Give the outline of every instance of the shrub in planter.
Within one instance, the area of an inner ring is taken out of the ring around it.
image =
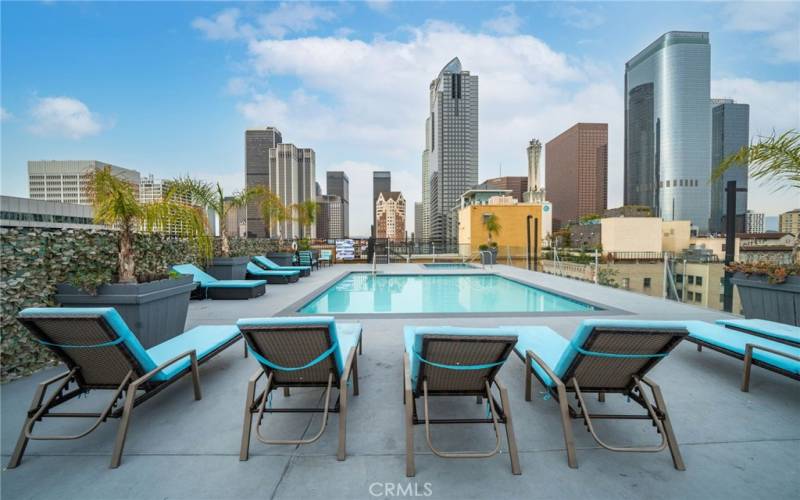
[[[779,265],[760,262],[758,263],[735,263],[725,268],[734,274],[732,281],[738,288],[743,309],[746,317],[764,319],[793,325],[800,326],[800,265]]]

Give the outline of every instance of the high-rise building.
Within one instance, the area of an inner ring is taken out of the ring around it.
[[[524,195],[528,190],[528,177],[522,176],[506,176],[486,180],[481,184],[484,186],[496,189],[512,191],[508,195],[512,197],[519,202],[523,202]]]
[[[711,170],[715,168],[727,157],[738,152],[741,148],[749,144],[749,105],[737,103],[729,99],[712,99],[712,159]],[[729,181],[736,181],[737,189],[748,187],[748,164],[733,165],[723,173],[722,177],[711,184],[711,214],[709,224],[709,233],[720,233],[725,231],[724,220],[726,216],[727,205],[725,187]],[[747,209],[747,191],[737,191],[735,216],[738,220],[744,215]],[[740,227],[736,232],[742,232]]]
[[[710,69],[710,46],[708,32],[668,32],[649,45],[626,63],[625,78],[625,110],[624,205],[649,205],[655,214],[667,220],[690,220],[698,231],[705,232],[708,227],[711,205],[709,185],[711,158]]]
[[[344,238],[349,236],[349,177],[342,171],[328,171],[326,175],[326,190],[328,195],[334,195],[340,197],[342,205],[341,212],[341,220],[340,224],[342,228],[341,235],[337,238]]]
[[[796,236],[800,236],[800,209],[795,209],[779,215],[779,232],[791,234]]]
[[[428,154],[430,204],[430,239],[434,241],[457,240],[457,234],[452,234],[452,227],[457,228],[457,210],[461,194],[478,183],[479,135],[478,106],[479,94],[478,77],[463,69],[457,57],[447,63],[430,85],[430,114],[428,120],[426,143]]]
[[[422,202],[414,202],[414,241],[422,241],[423,229],[423,206]]]
[[[377,221],[376,204],[378,197],[381,192],[391,192],[391,171],[373,171],[373,201],[372,205],[373,217],[373,225],[371,233],[374,237],[377,233]]]
[[[519,201],[541,203],[545,202],[545,193],[541,184],[540,167],[540,162],[542,147],[541,142],[537,139],[532,139],[526,149],[528,162],[528,175],[526,182],[528,187],[522,197],[519,198]]]
[[[296,215],[292,207],[306,201],[316,201],[315,178],[315,154],[313,149],[307,148],[298,148],[294,145],[289,143],[281,143],[268,150],[269,164],[268,178],[269,182],[268,188],[278,196],[285,205]],[[270,221],[270,235],[286,238],[314,238],[316,233],[316,226],[302,227],[295,216],[283,221]]]
[[[247,207],[231,206],[232,197],[226,197],[224,201],[226,207],[229,207],[226,216],[225,230],[229,238],[230,237],[245,237],[247,230]]]
[[[282,134],[276,127],[267,127],[263,129],[249,129],[245,131],[245,185],[248,189],[256,186],[269,187],[269,150],[282,142]],[[252,200],[247,207],[247,232],[250,237],[265,237],[270,236],[268,226],[263,219],[258,208],[258,200]]]
[[[346,237],[343,225],[343,214],[344,204],[342,199],[339,195],[326,194],[317,197],[316,237],[320,239],[341,239]]]
[[[91,204],[92,200],[88,188],[94,172],[109,167],[113,176],[130,182],[138,196],[141,175],[138,171],[120,167],[96,160],[39,160],[27,162],[29,195],[30,199],[36,200],[55,201],[76,204]]]
[[[765,214],[748,210],[743,214],[744,218],[744,232],[748,234],[755,234],[764,233],[764,222]]]
[[[545,156],[546,164],[545,170],[548,198],[553,206],[553,223],[557,228],[584,215],[602,214],[607,207],[608,134],[608,125],[604,123],[578,123],[547,143]]]
[[[376,201],[376,205],[375,209],[377,217],[376,234],[376,238],[385,238],[391,241],[404,241],[406,232],[406,202],[401,192],[393,191],[395,192],[380,192]]]
[[[429,161],[430,152],[428,149],[424,149],[422,156],[422,231],[418,240],[426,242],[430,240],[430,212],[431,208],[430,199],[430,159]]]

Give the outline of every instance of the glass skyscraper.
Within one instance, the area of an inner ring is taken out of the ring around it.
[[[667,32],[626,63],[625,82],[625,180],[624,203],[628,205],[645,205],[666,220],[690,220],[694,228],[702,233],[708,230],[711,207],[711,192],[709,185],[711,166],[710,55],[709,36],[707,32]]]
[[[713,99],[711,112],[712,118],[712,170],[718,166],[725,158],[737,152],[743,147],[749,145],[749,105],[735,102],[729,99]],[[734,166],[726,170],[721,178],[711,184],[711,216],[709,224],[709,231],[715,233],[725,232],[726,204],[726,198],[725,187],[729,181],[736,181],[737,189],[748,187],[748,173],[746,164]],[[747,210],[747,191],[739,191],[736,195],[736,232],[745,232],[745,224],[744,217]]]
[[[426,137],[430,195],[429,199],[430,239],[439,242],[456,239],[457,235],[452,233],[454,213],[452,209],[458,205],[461,194],[478,183],[478,154],[479,150],[478,113],[478,76],[462,69],[459,59],[454,57],[430,84],[430,114]]]

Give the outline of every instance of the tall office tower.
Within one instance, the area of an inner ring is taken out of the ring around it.
[[[247,219],[247,212],[246,207],[230,206],[226,215],[226,232],[229,237],[246,237]],[[226,197],[224,201],[225,205],[227,206],[231,205],[232,197]]]
[[[527,184],[528,188],[523,197],[518,198],[520,201],[542,203],[545,199],[545,193],[543,187],[541,186],[540,165],[542,146],[541,142],[537,139],[532,139],[526,149],[528,162],[528,171]]]
[[[545,170],[548,198],[553,206],[553,224],[557,228],[584,215],[595,214],[602,214],[607,207],[608,134],[608,125],[604,123],[578,123],[547,143],[546,148],[546,166]]]
[[[506,176],[486,180],[481,184],[489,188],[505,190],[511,190],[509,196],[513,197],[516,201],[520,202],[524,201],[524,197],[528,190],[529,182],[528,177],[522,176]]]
[[[429,144],[430,212],[430,240],[440,242],[458,237],[451,232],[455,225],[451,219],[457,214],[453,209],[459,205],[460,195],[478,183],[479,132],[478,111],[479,96],[478,77],[463,69],[457,56],[447,64],[430,84],[430,111],[427,144]]]
[[[726,158],[749,144],[749,105],[737,103],[729,99],[712,99],[711,109],[712,123],[712,158],[711,167],[712,171]],[[711,215],[709,223],[709,230],[712,234],[725,232],[725,222],[727,206],[725,187],[729,181],[736,181],[737,188],[748,188],[748,164],[736,165],[726,170],[721,178],[711,183]],[[736,192],[736,211],[737,227],[736,232],[742,232],[744,224],[741,220],[747,209],[747,191]]]
[[[376,212],[377,216],[376,235],[377,238],[384,238],[394,241],[404,241],[406,230],[406,202],[401,192],[380,192],[376,201]]]
[[[418,242],[418,241],[422,241],[423,229],[423,206],[422,202],[414,202],[414,240]]]
[[[432,136],[431,129],[431,119],[430,116],[425,120],[425,148],[422,154],[422,232],[417,238],[421,241],[426,242],[430,241],[431,227],[431,191],[430,152]]]
[[[372,237],[376,235],[377,228],[376,205],[378,197],[381,192],[391,192],[391,171],[373,171],[373,201],[372,205],[373,217],[373,224],[371,232]]]
[[[780,232],[792,234],[796,236],[800,236],[800,209],[796,209],[779,214],[779,223],[778,227]]]
[[[276,127],[267,127],[263,129],[249,129],[245,131],[245,172],[246,176],[245,183],[246,188],[261,186],[269,187],[269,150],[282,142],[282,134]],[[268,225],[263,219],[258,208],[258,200],[253,200],[247,204],[247,232],[249,237],[270,237]]]
[[[320,239],[341,239],[346,236],[343,225],[343,201],[341,196],[329,194],[317,196],[316,200],[317,204],[316,233],[316,237]]]
[[[694,228],[701,232],[707,231],[711,207],[709,184],[711,159],[710,66],[710,46],[708,32],[667,32],[626,63],[625,80],[625,178],[624,205],[647,205],[657,214],[667,220],[691,220]]]
[[[750,234],[758,233],[762,233],[765,231],[764,222],[765,214],[756,212],[748,210],[743,214],[744,222],[744,232]]]
[[[292,211],[293,217],[281,222],[270,221],[269,235],[286,238],[314,238],[316,233],[316,226],[313,224],[308,227],[302,227],[296,219],[296,210],[291,207],[309,200],[316,201],[315,190],[315,155],[313,149],[307,148],[298,148],[294,145],[289,143],[281,143],[268,150],[269,160],[269,169],[268,173],[269,189],[278,196],[285,205]]]
[[[65,203],[80,204],[92,204],[88,189],[89,183],[95,171],[108,167],[114,176],[127,181],[132,185],[138,197],[141,176],[138,171],[124,168],[94,160],[40,160],[27,162],[28,174],[29,198],[36,200],[57,201]]]
[[[326,177],[326,190],[328,195],[335,195],[340,197],[342,205],[341,212],[341,218],[342,234],[338,238],[345,238],[349,236],[349,177],[342,171],[328,171]]]

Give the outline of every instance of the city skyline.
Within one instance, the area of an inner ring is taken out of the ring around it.
[[[324,182],[326,170],[343,170],[351,179],[351,233],[365,236],[369,231],[368,195],[372,170],[391,170],[394,188],[405,193],[410,204],[421,200],[420,151],[424,146],[420,131],[428,97],[422,86],[452,57],[459,56],[465,68],[481,76],[479,181],[501,175],[526,175],[525,148],[531,136],[547,141],[577,121],[609,122],[609,207],[622,205],[623,64],[660,35],[673,30],[709,31],[711,42],[711,97],[730,98],[750,105],[750,136],[799,127],[798,5],[778,4],[760,10],[739,4],[688,5],[677,14],[667,5],[583,3],[575,14],[553,4],[474,4],[464,13],[435,4],[389,4],[382,12],[365,5],[343,4],[231,4],[145,5],[5,4],[2,43],[10,56],[4,61],[2,111],[2,194],[26,196],[25,164],[28,160],[98,158],[167,179],[185,174],[220,181],[228,192],[244,187],[242,129],[274,124],[296,143],[313,147],[317,154],[317,181]],[[773,216],[796,207],[789,194],[750,182],[749,208]],[[115,33],[115,43],[100,47],[80,35],[90,27],[100,35]],[[31,39],[26,36],[39,21],[49,26],[47,36]],[[304,23],[286,21],[290,9],[307,14]],[[139,20],[149,20],[151,30],[122,29]],[[270,21],[251,33],[245,28],[266,15]],[[107,65],[123,59],[124,70],[108,73]],[[345,54],[358,50],[364,59],[355,62]],[[86,74],[105,74],[101,81],[88,81]],[[88,55],[77,62],[68,54],[79,52]],[[324,60],[309,57],[324,48]],[[306,127],[306,116],[318,118]]]

